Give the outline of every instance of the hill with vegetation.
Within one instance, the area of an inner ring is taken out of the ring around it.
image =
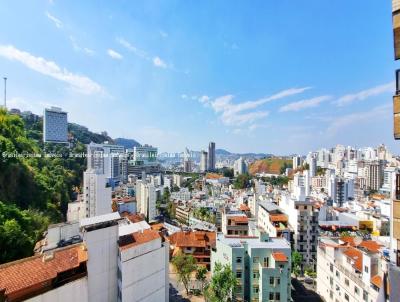
[[[0,251],[0,263],[6,262],[32,255],[35,243],[41,238],[43,232],[50,223],[58,223],[65,219],[68,202],[75,199],[80,187],[86,163],[84,157],[71,157],[70,153],[86,153],[86,144],[91,142],[102,143],[106,141],[113,142],[111,138],[104,134],[93,133],[85,127],[75,124],[68,124],[69,136],[72,142],[71,147],[63,144],[43,144],[42,139],[42,119],[23,118],[8,113],[0,108]]]
[[[268,158],[257,160],[250,165],[249,168],[249,172],[252,176],[253,175],[257,173],[281,174],[284,173],[286,168],[291,168],[292,166],[292,160],[284,158],[272,157]]]
[[[136,147],[141,146],[141,144],[135,140],[133,139],[119,138],[115,138],[117,139],[114,139],[115,144],[124,146],[124,148],[129,149]]]

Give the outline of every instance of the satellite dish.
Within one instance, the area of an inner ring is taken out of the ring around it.
[[[362,242],[363,241],[362,237],[358,236],[356,236],[356,238],[355,236],[353,241],[355,245],[355,246],[359,246]]]

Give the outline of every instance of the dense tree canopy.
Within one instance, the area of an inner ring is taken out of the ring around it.
[[[67,145],[57,144],[42,144],[42,121],[23,120],[20,116],[7,113],[4,109],[0,109],[0,199],[1,203],[0,212],[0,254],[0,262],[8,261],[31,255],[33,251],[33,246],[49,223],[62,221],[65,216],[68,202],[73,199],[81,183],[85,162],[85,157],[75,157],[70,155],[85,153],[86,149],[82,143],[76,140],[70,149]]]

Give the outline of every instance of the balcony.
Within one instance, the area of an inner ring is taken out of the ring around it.
[[[393,96],[393,114],[394,132],[394,137],[396,140],[400,139],[400,96],[396,95],[397,96]]]

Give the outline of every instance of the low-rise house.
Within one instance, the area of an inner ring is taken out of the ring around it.
[[[206,266],[208,269],[210,268],[211,250],[215,246],[216,236],[216,232],[194,231],[181,231],[173,234],[167,238],[170,244],[170,253],[172,257],[182,252],[183,253],[192,255],[196,260],[197,264]]]

